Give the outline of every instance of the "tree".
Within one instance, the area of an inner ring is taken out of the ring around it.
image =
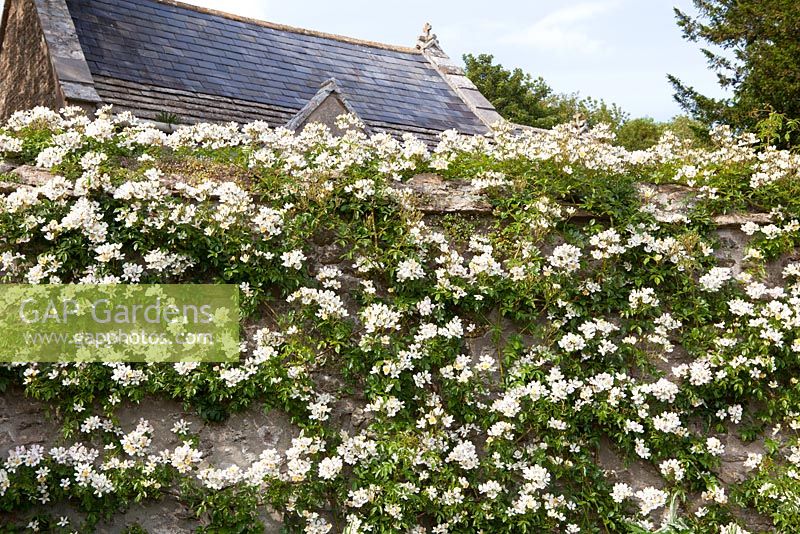
[[[494,64],[493,55],[481,54],[476,57],[467,53],[463,58],[466,65],[466,74],[481,92],[505,119],[520,124],[544,128],[549,128],[558,122],[558,113],[549,106],[547,99],[553,92],[550,86],[540,77],[535,79],[518,68],[511,70],[506,69],[500,64]]]
[[[573,120],[576,115],[584,119],[590,127],[600,123],[608,123],[615,129],[627,119],[627,114],[615,104],[608,105],[602,100],[581,96],[577,93],[567,94],[556,94],[542,77],[535,78],[518,68],[509,71],[500,64],[494,64],[494,56],[487,54],[474,55],[468,54],[463,57],[466,67],[466,74],[481,92],[494,106],[500,115],[512,122],[535,127],[550,128],[555,125]]]
[[[691,141],[696,146],[707,146],[709,142],[708,129],[700,122],[685,116],[678,116],[667,122],[658,122],[648,117],[631,119],[624,122],[616,130],[616,138],[614,144],[625,147],[629,150],[643,150],[655,145],[666,131],[670,131],[679,138]]]
[[[665,125],[662,123],[658,123],[652,118],[646,117],[628,120],[617,129],[615,143],[630,150],[643,150],[656,144],[665,130]]]
[[[616,104],[608,104],[601,99],[582,97],[579,93],[557,94],[541,77],[535,78],[518,68],[509,70],[495,63],[492,55],[482,54],[475,56],[468,54],[464,56],[467,75],[504,118],[515,123],[545,128],[572,121],[577,117],[585,121],[590,128],[602,123],[608,124],[617,136],[615,144],[634,150],[648,148],[656,143],[667,128],[680,137],[690,139],[694,142],[703,142],[703,125],[687,117],[678,117],[667,123],[661,123],[649,118],[633,119]]]
[[[675,98],[685,110],[706,124],[725,123],[741,129],[753,129],[758,122],[773,112],[796,118],[800,117],[800,6],[797,0],[692,0],[699,14],[695,18],[675,8],[677,21],[685,38],[693,42],[702,41],[723,50],[719,53],[702,48],[710,66],[717,74],[719,84],[732,92],[731,98],[717,99],[704,96],[672,75],[667,76],[675,90]]]
[[[710,147],[713,145],[708,126],[702,122],[685,115],[675,117],[664,125],[664,130],[669,130],[678,137],[683,139],[690,140],[695,146]]]
[[[579,93],[572,93],[568,94],[556,94],[548,98],[551,108],[558,110],[558,123],[569,122],[577,117],[585,121],[588,127],[593,127],[602,123],[608,124],[615,132],[630,116],[616,104],[607,104],[604,100],[591,97],[581,97]]]

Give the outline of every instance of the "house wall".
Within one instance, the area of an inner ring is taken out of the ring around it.
[[[40,105],[56,109],[63,106],[54,72],[41,26],[38,18],[34,0],[7,0],[7,8],[4,33],[0,51],[0,119],[5,119],[15,111],[34,107]]]

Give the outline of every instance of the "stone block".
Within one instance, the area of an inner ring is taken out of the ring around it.
[[[417,207],[424,213],[452,213],[457,212],[492,213],[492,207],[484,195],[482,195],[477,187],[468,182],[452,180],[445,180],[435,174],[420,174],[403,183],[393,185],[394,189],[410,191],[416,195],[418,202]]]
[[[30,165],[23,165],[10,172],[17,176],[21,184],[37,187],[44,185],[54,176],[47,171]]]
[[[11,172],[12,171],[18,167],[18,165],[5,161],[0,161],[0,174],[7,173]]]

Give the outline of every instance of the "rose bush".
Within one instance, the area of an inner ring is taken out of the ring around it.
[[[0,370],[0,385],[20,384],[28,396],[47,401],[62,426],[65,444],[14,446],[0,466],[0,508],[11,518],[2,529],[72,531],[82,527],[70,518],[49,515],[43,504],[66,501],[82,511],[86,529],[128,504],[173,493],[196,512],[198,526],[208,532],[258,532],[263,508],[277,509],[291,532],[745,532],[740,510],[753,506],[787,533],[800,522],[797,429],[800,424],[800,284],[800,264],[789,264],[780,281],[766,275],[765,262],[792,250],[800,238],[799,155],[753,145],[755,140],[721,127],[711,132],[715,149],[696,149],[668,133],[651,150],[631,152],[611,144],[607,128],[565,124],[547,132],[520,131],[502,123],[485,138],[445,132],[434,148],[414,138],[365,133],[355,117],[341,117],[346,133],[338,137],[315,124],[298,133],[262,124],[189,126],[168,135],[133,117],[102,108],[94,119],[70,108],[57,112],[39,108],[13,115],[0,131],[0,152],[6,159],[47,169],[53,177],[38,187],[22,185],[0,198],[0,259],[5,283],[221,283],[238,285],[243,299],[241,358],[237,364],[4,364]],[[284,411],[299,429],[288,450],[265,449],[251,465],[211,465],[188,424],[175,425],[176,447],[154,451],[150,421],[122,429],[114,414],[119,405],[168,396],[213,422],[252,405]],[[481,188],[493,204],[492,218],[423,217],[409,191],[397,186],[417,174],[431,172]],[[714,216],[737,211],[769,213],[770,224],[748,223],[741,229],[751,236],[743,265],[717,266]],[[761,440],[767,433],[771,446],[742,463],[752,476],[740,486],[723,483],[719,470],[727,436]],[[659,474],[659,484],[625,480],[602,467],[597,452],[604,447]],[[697,192],[685,211],[663,210],[641,183],[686,185]],[[347,398],[365,411],[364,423],[343,429],[331,416],[335,404]],[[491,339],[491,350],[470,350],[475,338]]]

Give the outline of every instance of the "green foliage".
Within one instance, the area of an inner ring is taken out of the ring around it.
[[[463,59],[466,65],[466,74],[481,92],[494,106],[502,117],[512,122],[535,127],[548,128],[579,118],[587,122],[590,127],[603,123],[609,124],[615,128],[627,119],[627,114],[615,104],[608,104],[601,100],[590,97],[583,97],[576,93],[570,94],[556,94],[550,86],[541,77],[535,78],[518,68],[509,71],[500,64],[495,64],[493,56],[488,54],[481,54],[477,56],[466,54]]]
[[[155,120],[170,126],[174,126],[180,122],[180,117],[174,113],[165,111],[160,111],[156,116]]]
[[[800,521],[800,510],[797,505],[800,494],[800,482],[797,477],[797,467],[792,463],[796,460],[798,437],[793,437],[784,449],[778,442],[770,439],[766,443],[768,452],[758,464],[752,476],[738,488],[735,497],[740,503],[752,506],[761,513],[769,517],[779,532],[794,532]],[[782,457],[782,451],[790,451],[792,462],[787,464]]]
[[[678,116],[667,122],[658,122],[649,117],[626,120],[615,129],[616,138],[614,143],[629,150],[643,150],[654,146],[665,132],[669,131],[679,139],[691,142],[693,146],[701,147],[710,145],[707,129],[698,121],[685,116]]]
[[[562,121],[563,115],[551,106],[548,99],[552,94],[552,88],[540,77],[535,79],[518,68],[511,70],[505,69],[501,64],[493,64],[493,55],[483,54],[476,56],[467,53],[463,58],[466,65],[466,74],[481,92],[505,119],[520,124],[537,127],[548,128]]]
[[[233,534],[264,534],[264,524],[260,521],[258,509],[260,502],[255,488],[229,488],[216,492],[210,493],[197,488],[190,489],[184,488],[184,494],[198,517],[203,518],[205,524],[195,532],[206,534],[228,533]]]
[[[695,17],[675,8],[676,18],[685,38],[693,42],[700,41],[722,50],[718,52],[705,47],[702,51],[708,60],[710,68],[717,73],[720,86],[732,92],[731,98],[717,99],[706,97],[670,74],[669,79],[675,90],[675,97],[685,110],[706,124],[725,123],[741,129],[753,129],[758,121],[773,112],[792,118],[800,117],[800,13],[795,0],[747,0],[734,2],[726,0],[694,0],[694,6],[699,14]],[[796,132],[781,141],[782,146],[796,144],[800,139]]]
[[[616,143],[624,147],[629,150],[642,150],[651,147],[657,143],[664,131],[664,126],[651,118],[637,118],[625,122],[617,129],[616,136]]]
[[[584,97],[577,93],[567,94],[556,93],[541,77],[535,78],[518,68],[509,70],[494,62],[493,56],[486,54],[475,56],[468,54],[463,57],[466,64],[466,74],[495,107],[502,117],[514,123],[543,128],[547,128],[581,119],[589,128],[606,123],[617,136],[616,144],[631,150],[640,150],[653,146],[664,132],[669,130],[682,139],[690,140],[698,145],[708,143],[707,127],[697,121],[684,117],[678,117],[666,123],[657,122],[650,118],[632,118],[616,104],[610,104],[600,99]]]
[[[800,134],[800,119],[792,119],[783,114],[771,112],[767,118],[763,119],[756,124],[756,130],[760,139],[765,145],[778,146],[789,146],[793,145]]]
[[[189,366],[154,364],[0,366],[0,378],[47,402],[68,436],[96,449],[103,467],[80,463],[89,480],[79,480],[72,457],[84,457],[81,447],[63,456],[18,457],[4,463],[0,509],[24,514],[37,508],[43,484],[52,502],[65,502],[87,515],[87,530],[112,512],[170,493],[194,512],[201,532],[263,532],[262,518],[267,506],[283,514],[285,531],[353,531],[356,520],[383,534],[448,523],[450,532],[539,533],[581,529],[586,532],[645,532],[642,496],[613,494],[617,478],[604,470],[597,456],[606,449],[663,473],[663,490],[654,488],[657,514],[667,505],[667,520],[656,532],[730,533],[738,506],[716,494],[721,459],[706,438],[726,431],[736,411],[751,425],[797,424],[800,402],[797,326],[797,271],[768,296],[756,283],[764,262],[800,245],[800,195],[790,153],[754,150],[724,128],[713,133],[711,150],[685,148],[679,143],[636,155],[609,143],[608,129],[565,125],[547,133],[516,137],[500,129],[492,139],[448,136],[433,154],[412,142],[351,132],[336,139],[314,125],[297,136],[265,130],[249,133],[208,125],[142,146],[128,137],[159,135],[150,131],[81,140],[55,166],[56,178],[34,194],[7,195],[0,204],[0,240],[5,282],[74,282],[101,277],[120,282],[130,264],[142,266],[141,281],[206,281],[239,284],[247,304],[241,363]],[[147,455],[153,428],[131,431],[115,427],[116,406],[146,398],[176,398],[212,424],[250,405],[281,413],[293,423],[291,453],[266,450],[248,466],[206,465],[199,439],[183,429],[173,431],[178,447]],[[434,171],[454,187],[487,187],[492,216],[423,216],[401,183],[411,175]],[[756,228],[740,278],[716,266],[713,216],[754,206],[775,213],[775,225]],[[759,508],[788,533],[798,517],[780,496],[758,493],[768,477],[788,496],[797,490],[790,470],[779,466],[745,488],[741,500]],[[696,190],[694,211],[673,217],[659,213],[641,181],[693,186]],[[97,260],[97,232],[119,245],[121,257]],[[181,256],[167,269],[146,257],[161,249]],[[706,492],[704,515],[688,511],[688,498]],[[677,351],[688,364],[665,370],[664,357]],[[89,177],[93,181],[77,195],[57,189],[68,179],[73,190]],[[171,189],[161,188],[174,168],[186,173]],[[630,127],[651,132],[658,124],[646,121]]]
[[[602,100],[591,97],[582,97],[577,93],[561,94],[552,95],[549,99],[550,106],[557,111],[558,123],[563,123],[578,119],[584,121],[590,128],[602,124],[608,124],[614,132],[618,128],[628,119],[629,115],[616,104],[609,104]]]

